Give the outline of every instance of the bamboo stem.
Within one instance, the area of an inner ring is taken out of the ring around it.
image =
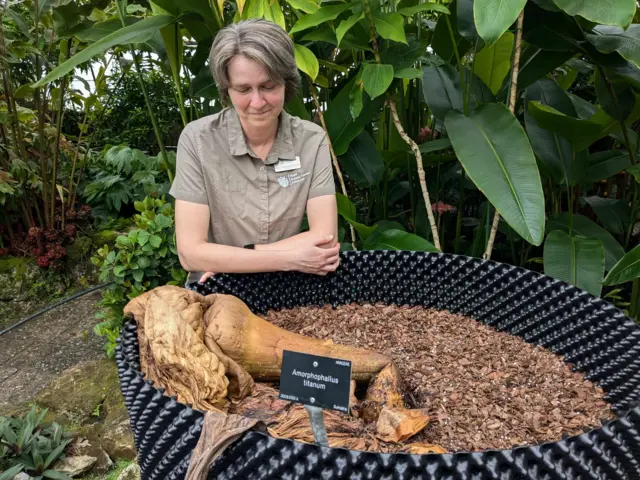
[[[332,142],[329,136],[324,117],[315,88],[310,77],[309,79],[309,90],[310,90],[323,128],[326,134],[330,153],[332,160],[333,166],[339,179],[343,195],[348,198],[348,195],[345,182],[335,153],[332,144]],[[349,224],[353,250],[356,250],[355,244],[356,240],[355,230],[350,222]]]
[[[389,96],[387,102],[391,111],[394,123],[400,135],[403,139],[412,149],[416,158],[418,174],[421,187],[430,224],[433,237],[434,245],[438,250],[442,250],[441,247],[438,232],[426,183],[425,173],[420,150],[417,144],[407,135],[402,126],[398,115],[395,103]]]
[[[519,68],[521,48],[522,48],[522,34],[524,14],[524,9],[520,14],[517,21],[517,30],[514,49],[514,60],[511,79],[511,85],[509,103],[508,107],[512,114],[515,112],[515,108],[517,97],[517,91]],[[486,250],[483,256],[483,260],[488,260],[491,256],[500,219],[500,215],[497,209],[496,209]]]

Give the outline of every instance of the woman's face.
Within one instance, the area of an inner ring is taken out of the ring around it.
[[[260,64],[239,54],[228,63],[228,74],[230,85],[228,90],[229,96],[244,126],[257,127],[270,127],[276,122],[284,106],[285,88],[284,84],[277,84],[270,79],[267,70]]]

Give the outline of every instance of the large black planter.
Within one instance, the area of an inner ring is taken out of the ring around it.
[[[381,454],[320,447],[288,440],[277,440],[256,432],[247,433],[232,445],[211,467],[210,479],[426,479],[640,479],[640,328],[610,304],[570,285],[530,271],[493,262],[453,255],[411,252],[350,252],[343,255],[341,267],[336,274],[325,277],[297,274],[218,275],[204,285],[194,284],[192,288],[201,293],[229,293],[241,298],[258,315],[268,310],[307,305],[339,305],[353,302],[422,305],[466,315],[560,354],[604,389],[618,417],[599,428],[556,442],[502,450],[436,455]],[[135,324],[129,322],[123,330],[116,356],[122,390],[131,421],[143,479],[182,479],[201,431],[203,414],[166,396],[141,375]]]

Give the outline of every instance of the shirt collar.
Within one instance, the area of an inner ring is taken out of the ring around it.
[[[276,163],[280,158],[289,160],[295,158],[295,154],[292,141],[291,116],[283,109],[279,117],[278,128],[276,138],[265,162],[268,165]],[[238,114],[233,107],[230,107],[226,116],[226,122],[228,131],[230,151],[232,155],[237,156],[249,154],[255,156],[248,146],[245,137]]]

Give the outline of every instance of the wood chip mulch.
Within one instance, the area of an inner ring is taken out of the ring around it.
[[[571,366],[545,348],[529,344],[515,336],[499,332],[465,316],[421,307],[403,307],[380,305],[353,305],[332,308],[304,307],[267,313],[266,319],[285,329],[311,337],[332,339],[336,343],[367,348],[390,355],[398,366],[404,381],[405,402],[409,408],[428,408],[432,420],[428,427],[409,441],[440,445],[450,452],[508,448],[560,440],[563,434],[573,435],[601,426],[601,420],[615,418],[609,404],[602,399],[603,391],[579,373],[573,373]]]

